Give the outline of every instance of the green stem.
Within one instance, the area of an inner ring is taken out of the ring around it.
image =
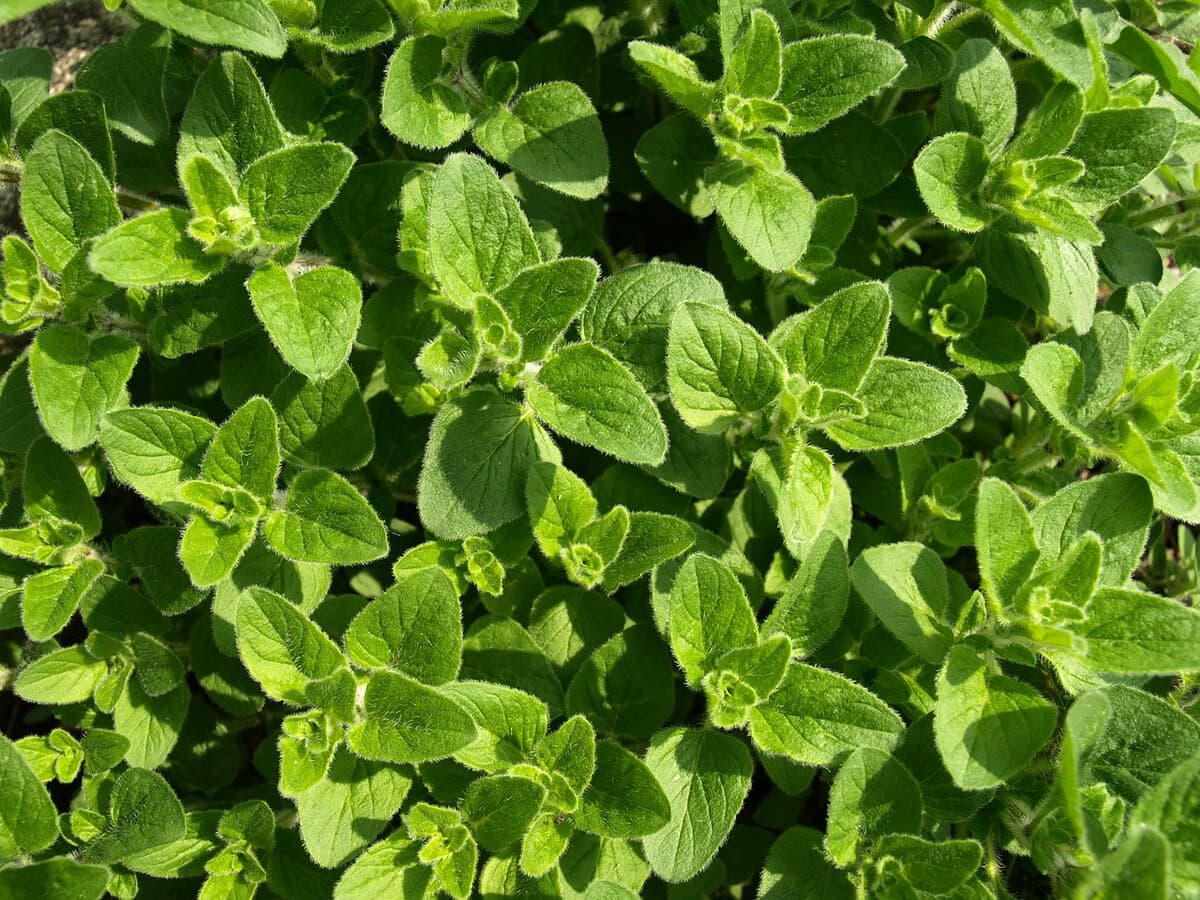
[[[935,221],[933,216],[925,216],[898,220],[892,227],[887,230],[886,235],[889,245],[894,248],[898,248],[911,236]]]
[[[1129,217],[1125,223],[1128,227],[1134,228],[1149,225],[1170,217],[1175,214],[1182,214],[1194,211],[1200,208],[1200,194],[1191,194],[1149,207]]]

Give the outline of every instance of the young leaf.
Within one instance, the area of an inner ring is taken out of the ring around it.
[[[556,431],[570,439],[610,454],[628,462],[655,465],[663,461],[667,447],[667,434],[658,411],[629,371],[605,350],[590,344],[582,343],[569,346],[555,353],[526,387],[526,400],[537,415]]]
[[[934,122],[935,131],[941,133],[955,131],[971,134],[981,139],[989,155],[996,155],[1004,148],[1014,129],[1017,107],[1016,91],[1007,61],[997,48],[987,40],[975,38],[965,41],[957,51],[954,72],[945,84]]]

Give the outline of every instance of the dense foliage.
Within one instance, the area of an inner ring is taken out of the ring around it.
[[[1200,55],[1187,56],[1200,14],[1187,0],[801,0],[680,0],[675,4],[527,0],[110,0],[130,29],[86,60],[70,90],[50,95],[51,54],[27,47],[0,51],[0,177],[19,184],[23,233],[4,236],[0,320],[0,898],[422,898],[435,896],[868,898],[1162,898],[1200,894],[1200,611],[1192,610],[1200,501]],[[42,4],[8,0],[9,18]]]

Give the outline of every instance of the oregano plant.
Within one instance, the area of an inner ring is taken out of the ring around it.
[[[1186,0],[712,0],[635,4],[532,0],[104,0],[116,39],[90,52],[64,86],[46,49],[0,48],[0,182],[15,204],[0,245],[0,894],[24,900],[449,897],[632,898],[1168,898],[1200,896],[1200,297],[1200,10]],[[39,14],[46,0],[8,0],[0,24]]]

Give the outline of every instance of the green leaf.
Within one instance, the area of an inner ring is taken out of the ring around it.
[[[598,285],[580,319],[580,333],[582,338],[606,350],[627,366],[647,389],[657,388],[667,377],[666,352],[670,323],[675,312],[683,303],[692,302],[725,307],[724,289],[718,280],[703,270],[674,263],[656,261],[620,269]]]
[[[862,748],[851,754],[839,769],[830,792],[826,848],[834,862],[844,868],[852,866],[879,839],[888,835],[905,835],[920,832],[923,808],[921,792],[916,781],[904,765],[888,753],[869,748]]]
[[[388,547],[387,530],[372,507],[357,489],[341,476],[324,469],[311,469],[303,472],[292,481],[282,509],[269,515],[264,522],[263,533],[268,543],[284,557],[298,561],[347,565],[368,562],[386,555]]]
[[[632,583],[650,572],[661,563],[674,558],[687,551],[695,542],[695,534],[686,522],[676,517],[650,512],[632,512],[629,517],[629,528],[616,558],[609,562],[604,571],[603,589],[610,594],[619,588]]]
[[[767,855],[760,878],[758,900],[800,900],[810,894],[831,900],[852,900],[856,895],[849,879],[830,862],[823,848],[823,837],[821,833],[803,826],[792,826],[785,831],[775,841]]]
[[[1171,850],[1170,874],[1172,883],[1181,892],[1195,891],[1200,884],[1200,834],[1197,830],[1197,824],[1200,820],[1200,757],[1194,756],[1180,764],[1140,799],[1131,816],[1130,829],[1147,826],[1157,830],[1168,840]]]
[[[754,329],[725,309],[701,303],[684,303],[678,307],[671,321],[667,358],[668,381],[673,403],[681,418],[692,428],[705,433],[719,433],[742,422],[744,418],[764,410],[782,392],[784,375],[782,361]]]
[[[1091,211],[1102,209],[1132,190],[1162,163],[1170,150],[1176,131],[1175,115],[1168,109],[1125,108],[1096,111],[1085,115],[1066,153],[1084,164],[1085,170],[1081,177],[1062,189],[1063,195]]]
[[[453,154],[439,167],[429,204],[429,232],[430,258],[434,274],[447,297],[460,306],[469,306],[477,293],[494,294],[510,283],[520,271],[541,261],[525,215],[489,165],[479,158],[465,154]]]
[[[428,684],[440,684],[453,680],[459,672],[462,650],[462,622],[458,594],[448,576],[438,568],[428,568],[404,578],[366,606],[352,621],[346,631],[345,644],[348,656],[355,665],[369,669],[392,668]]]
[[[633,41],[627,46],[630,56],[636,65],[653,79],[670,99],[702,120],[706,120],[716,97],[716,86],[706,81],[693,61],[689,58],[668,47],[644,41]]]
[[[239,656],[249,672],[272,698],[297,705],[309,705],[309,687],[312,682],[328,678],[345,668],[346,661],[338,647],[324,632],[289,601],[264,588],[252,587],[242,593],[237,606],[237,644]]]
[[[21,608],[22,623],[27,634],[35,641],[47,640],[60,632],[69,622],[84,595],[103,571],[104,565],[99,560],[87,559],[78,563],[42,571],[28,577],[23,586]]]
[[[14,683],[14,692],[23,699],[35,704],[66,704],[83,702],[90,699],[95,688],[108,671],[104,661],[95,657],[80,645],[52,651],[36,659],[22,670]]]
[[[937,434],[956,422],[966,410],[966,393],[956,379],[930,366],[904,359],[881,357],[873,364],[856,396],[867,406],[867,415],[861,420],[847,420],[827,425],[825,431],[842,447],[853,450],[868,450],[912,444]]]
[[[951,651],[938,677],[935,711],[935,739],[941,757],[956,785],[966,790],[984,790],[998,785],[1027,765],[1051,737],[1057,724],[1057,709],[1030,686],[990,670],[988,663],[971,648],[960,644]]]
[[[186,210],[170,208],[148,213],[126,221],[96,239],[88,257],[89,264],[96,273],[115,284],[125,287],[148,287],[185,283],[200,284],[224,267],[225,259],[218,255],[206,254],[201,244],[189,235],[187,227],[191,217]]]
[[[771,272],[782,272],[797,263],[807,249],[815,217],[816,207],[812,195],[798,179],[786,171],[770,171],[735,159],[712,165],[705,173],[705,184],[721,220],[737,242],[758,265]]]
[[[472,768],[490,773],[501,772],[532,757],[537,743],[546,735],[548,716],[546,703],[523,691],[493,683],[460,680],[440,687],[440,694],[451,699],[470,716],[476,727],[476,738],[455,753],[456,760]]]
[[[10,100],[12,127],[17,128],[33,109],[47,98],[52,77],[53,57],[46,49],[32,47],[21,47],[3,51],[0,55],[0,79]]]
[[[850,590],[849,562],[844,544],[833,532],[825,530],[816,538],[762,626],[763,638],[781,634],[789,637],[796,658],[807,657],[829,640],[840,625],[846,612]]]
[[[926,145],[914,163],[914,173],[921,196],[930,211],[950,228],[969,233],[979,232],[992,222],[994,215],[979,199],[980,190],[988,174],[990,163],[986,148],[982,141],[971,135],[957,132],[940,136]]]
[[[219,46],[229,46],[272,58],[283,57],[287,44],[285,32],[269,5],[263,0],[129,0],[135,10],[148,19],[201,43]]]
[[[562,551],[568,549],[584,526],[593,521],[597,512],[596,501],[586,483],[563,466],[549,462],[538,462],[530,468],[525,489],[530,524],[539,547],[548,559],[557,559]]]
[[[475,838],[484,849],[497,853],[513,845],[520,839],[546,799],[546,789],[534,781],[517,776],[499,775],[478,779],[469,786],[463,800],[461,811]]]
[[[274,410],[264,398],[254,397],[238,408],[216,432],[206,453],[201,472],[205,478],[233,488],[243,488],[265,503],[270,503],[274,497],[276,479],[279,469],[278,427]]]
[[[670,598],[670,636],[671,648],[689,683],[696,687],[706,675],[715,670],[718,658],[731,650],[758,644],[758,627],[745,592],[731,571],[715,558],[697,552],[687,558],[675,579]]]
[[[256,517],[234,517],[229,522],[216,522],[201,514],[196,516],[189,522],[182,535],[179,546],[179,557],[193,584],[198,588],[212,587],[228,577],[253,541],[256,525]]]
[[[812,38],[790,44],[783,51],[782,85],[774,100],[788,108],[791,117],[781,129],[790,134],[803,134],[817,130],[850,110],[891,83],[905,67],[905,61],[901,53],[886,43],[862,35],[840,34]]]
[[[273,262],[255,271],[247,284],[255,310],[280,354],[287,363],[310,379],[328,379],[346,362],[359,326],[362,294],[358,281],[350,272],[331,266],[324,266],[304,272],[293,280],[285,269]]]
[[[436,35],[407,36],[390,59],[383,89],[381,122],[392,134],[409,144],[430,149],[449,146],[466,132],[471,120],[465,103],[444,78],[443,52],[447,43]]]
[[[555,353],[526,387],[526,399],[533,411],[553,429],[568,438],[629,462],[656,465],[663,461],[667,447],[667,434],[658,411],[631,373],[606,351],[592,344],[582,343],[569,346]]]
[[[86,845],[83,858],[90,862],[115,863],[126,857],[181,838],[185,832],[184,810],[174,791],[162,775],[144,768],[134,768],[124,771],[113,783],[108,803],[107,823],[102,833]]]
[[[773,18],[763,9],[754,9],[751,13],[750,22],[726,60],[722,86],[725,93],[745,98],[751,97],[771,99],[775,97],[780,88],[782,56],[780,31]]]
[[[877,282],[864,282],[846,287],[830,296],[809,312],[793,319],[782,340],[775,345],[789,372],[828,388],[850,392],[857,392],[883,347],[891,311],[891,299],[885,286]]]
[[[268,153],[284,146],[284,134],[260,80],[248,60],[239,53],[227,52],[219,55],[198,79],[181,123],[178,156],[181,164],[194,155],[204,156],[217,165],[231,184],[237,184],[251,163]]]
[[[496,292],[495,299],[508,316],[513,328],[521,339],[521,358],[530,361],[543,360],[593,294],[600,268],[590,259],[563,258],[532,266],[518,273],[511,282]]]
[[[1200,635],[1200,612],[1171,599],[1138,591],[1109,588],[1097,593],[1087,605],[1085,620],[1072,629],[1087,641],[1086,664],[1097,671],[1145,674],[1172,674],[1200,669],[1200,651],[1197,639]]]
[[[848,754],[861,747],[887,752],[894,748],[903,729],[900,719],[888,706],[866,689],[842,675],[816,667],[794,663],[788,670],[782,682],[767,700],[750,710],[750,733],[756,745],[765,753],[783,756],[811,765],[831,766],[840,764]]]
[[[17,747],[5,736],[0,736],[0,772],[6,789],[0,793],[0,857],[7,859],[40,851],[50,846],[59,836],[57,812],[49,794]]]
[[[57,518],[80,525],[83,540],[89,540],[99,534],[101,529],[100,514],[74,459],[51,440],[40,438],[31,444],[27,457],[22,487],[26,514],[34,522],[49,518]]]
[[[288,245],[301,239],[316,218],[334,199],[349,173],[356,157],[345,146],[331,142],[298,144],[265,154],[248,167],[238,191],[239,197],[252,216],[261,239],[268,244]]]
[[[964,42],[957,51],[955,70],[945,84],[939,101],[934,123],[935,131],[941,133],[953,131],[965,132],[981,139],[988,155],[997,156],[1011,137],[1015,125],[1017,108],[1016,92],[1007,61],[997,48],[985,39],[974,38]]]
[[[99,443],[115,476],[156,504],[161,505],[174,500],[179,483],[199,476],[204,453],[217,428],[207,420],[175,409],[149,407],[137,407],[110,412],[100,420]]]
[[[538,86],[522,93],[511,107],[493,106],[474,120],[473,135],[479,147],[492,157],[533,181],[572,197],[586,200],[599,196],[607,186],[609,166],[607,146],[596,111],[587,95],[576,84],[566,81],[556,81]]]
[[[21,191],[21,215],[36,250],[52,269],[61,273],[74,255],[92,238],[102,234],[121,222],[121,215],[111,185],[98,164],[77,140],[60,131],[52,130],[40,136],[26,158]]]
[[[77,74],[75,84],[78,89],[96,93],[103,98],[107,119],[113,128],[129,139],[151,147],[165,138],[171,127],[163,89],[165,71],[171,44],[170,32],[153,24],[142,24],[117,43],[99,47],[87,58]]]
[[[924,660],[935,665],[942,662],[952,643],[953,631],[947,621],[953,615],[945,565],[934,551],[918,543],[896,543],[868,548],[857,559],[852,570],[852,582],[856,591],[885,626],[908,648]]]
[[[1032,574],[1039,557],[1039,549],[1031,517],[1015,491],[999,479],[985,478],[980,485],[975,524],[975,542],[979,562],[981,585],[986,595],[1001,607],[1013,604],[1021,587]]]
[[[664,828],[643,839],[643,850],[655,873],[665,881],[675,883],[685,881],[703,870],[713,858],[728,835],[749,791],[753,764],[749,751],[737,737],[708,729],[672,728],[656,734],[646,754],[646,767],[664,788],[670,807],[670,821]]]
[[[585,714],[600,731],[627,738],[646,740],[667,721],[675,704],[674,669],[669,652],[649,625],[634,625],[609,639],[585,660],[568,687],[565,698],[567,714]]]
[[[271,394],[271,402],[279,417],[280,446],[286,460],[294,465],[308,468],[355,469],[362,467],[371,459],[375,449],[375,435],[371,416],[355,373],[349,365],[343,364],[325,381],[309,381],[297,372],[285,377]]]
[[[66,450],[77,451],[96,441],[99,424],[104,414],[127,403],[125,387],[139,356],[138,344],[127,338],[113,334],[103,334],[93,337],[72,326],[52,325],[40,330],[30,352],[30,383],[42,422],[48,434]]]
[[[556,716],[562,711],[563,703],[562,687],[552,667],[536,643],[520,624],[510,618],[492,614],[476,619],[464,638],[462,677],[509,685],[532,694],[547,704],[551,715]]]
[[[1090,329],[1095,313],[1098,272],[1092,248],[1085,243],[1068,239],[1041,229],[1018,230],[997,224],[983,233],[977,242],[976,250],[990,289],[993,285],[1033,309],[1049,316],[1063,326],[1072,326],[1080,335]]]
[[[1171,846],[1163,835],[1154,828],[1143,825],[1129,830],[1128,836],[1111,852],[1102,858],[1078,889],[1077,896],[1084,899],[1131,896],[1165,898],[1169,896]]]
[[[603,740],[597,743],[595,771],[580,799],[580,807],[575,817],[576,826],[586,831],[607,837],[636,838],[654,834],[670,823],[673,808],[658,780],[645,763],[615,742]]]
[[[109,871],[105,866],[81,864],[67,857],[54,857],[40,862],[22,866],[12,866],[0,871],[0,888],[16,900],[29,900],[41,896],[57,896],[70,897],[74,900],[99,900],[107,894]]]
[[[1200,274],[1193,270],[1183,277],[1151,310],[1141,323],[1132,346],[1131,361],[1137,373],[1149,373],[1170,362],[1182,368],[1187,367],[1197,342],[1200,338],[1200,328],[1197,324],[1196,310],[1200,304]]]
[[[432,534],[445,539],[456,539],[489,532],[519,517],[525,510],[524,486],[530,467],[541,459],[557,460],[558,454],[530,412],[490,390],[472,391],[444,405],[431,426],[418,488],[418,501],[422,523]]]
[[[1089,531],[1099,535],[1103,542],[1102,584],[1117,587],[1123,586],[1140,561],[1148,534],[1153,506],[1149,489],[1144,479],[1129,473],[1109,473],[1069,485],[1040,504],[1032,513],[1037,545],[1048,558],[1057,559],[1081,537]]]
[[[344,747],[339,747],[324,779],[296,799],[301,836],[309,856],[320,866],[327,868],[341,866],[372,841],[399,810],[413,783],[411,776],[396,765],[359,759]]]
[[[413,763],[444,758],[469,745],[477,738],[474,720],[451,699],[433,689],[397,672],[380,671],[370,675],[363,699],[363,719],[347,731],[347,745],[358,755],[368,759],[399,763]]]

